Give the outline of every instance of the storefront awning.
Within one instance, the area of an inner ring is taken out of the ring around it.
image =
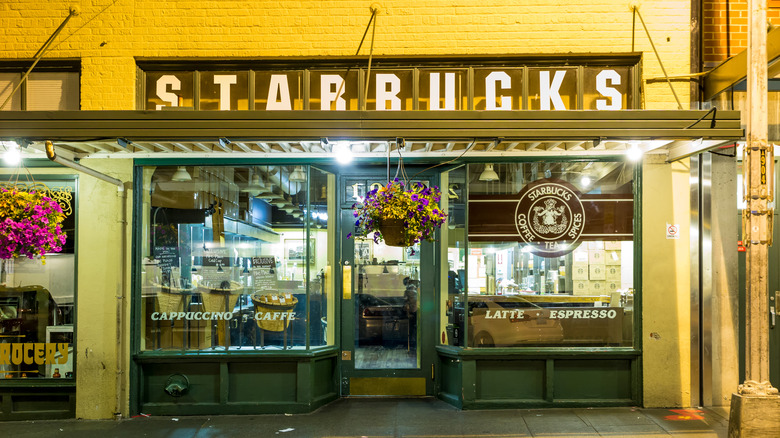
[[[0,112],[0,140],[29,144],[24,150],[25,155],[44,157],[43,141],[54,141],[58,154],[68,158],[274,158],[303,159],[326,158],[333,152],[333,145],[341,141],[348,141],[355,158],[384,158],[400,137],[405,142],[404,157],[424,159],[456,158],[468,149],[467,156],[494,159],[517,157],[592,156],[617,155],[636,145],[646,153],[663,153],[672,161],[731,143],[744,137],[737,111],[673,111],[651,110],[597,111],[337,111],[181,111],[69,111],[51,112],[17,111]]]

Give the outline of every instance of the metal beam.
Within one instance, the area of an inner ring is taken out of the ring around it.
[[[76,154],[84,151],[86,156],[119,156],[120,152],[105,146],[118,137],[131,139],[136,152],[120,151],[125,156],[140,157],[156,153],[171,157],[181,149],[193,157],[264,152],[270,154],[288,152],[302,158],[304,154],[326,154],[327,150],[317,146],[323,136],[335,141],[346,139],[370,143],[373,154],[384,150],[398,137],[404,137],[411,146],[408,152],[444,154],[463,151],[466,144],[476,144],[469,156],[480,152],[498,156],[520,156],[547,148],[549,153],[565,143],[584,148],[586,156],[605,147],[614,155],[630,140],[654,144],[658,141],[677,142],[670,159],[678,159],[727,142],[743,139],[744,134],[737,111],[719,111],[713,127],[709,122],[695,124],[708,112],[700,111],[683,111],[629,110],[625,111],[422,111],[405,112],[359,111],[253,112],[175,111],[26,112],[8,111],[0,113],[0,140],[20,138],[54,140]],[[689,149],[676,147],[697,138],[704,138],[705,149]],[[236,146],[217,145],[214,140],[228,131]],[[594,138],[600,139],[601,145],[591,150]],[[581,155],[582,151],[568,150],[566,154]],[[495,138],[501,138],[501,146],[494,146]]]
[[[708,151],[728,143],[730,141],[700,141],[697,139],[687,141],[681,141],[673,142],[673,146],[668,149],[668,153],[667,162],[672,162],[689,157],[693,155]]]
[[[175,112],[117,111],[84,112],[74,111],[45,112],[27,111],[4,111],[0,116],[0,139],[27,138],[31,140],[80,140],[84,138],[116,138],[121,136],[132,141],[212,141],[227,130],[234,141],[252,141],[296,139],[312,141],[324,137],[340,139],[388,140],[400,136],[410,141],[445,142],[459,139],[466,141],[476,138],[487,139],[502,137],[507,141],[535,140],[582,141],[600,137],[610,140],[621,139],[678,139],[695,137],[738,139],[743,136],[737,111],[720,111],[713,129],[706,124],[689,129],[685,128],[707,113],[703,111],[626,110],[620,111],[491,111],[488,119],[482,111],[415,111],[405,112],[333,111],[289,112],[235,111],[226,112],[200,111]]]

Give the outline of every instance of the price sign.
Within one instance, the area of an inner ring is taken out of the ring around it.
[[[202,263],[203,267],[202,272],[202,282],[209,286],[216,288],[221,286],[226,281],[230,280],[230,259],[227,248],[213,248],[204,252]]]
[[[177,247],[159,246],[161,247],[154,247],[153,252],[154,257],[158,262],[157,266],[160,270],[162,277],[160,282],[164,285],[171,285],[171,271],[173,267],[179,267],[179,253]]]
[[[253,289],[258,292],[266,290],[276,290],[277,288],[276,262],[274,257],[252,257],[252,269]]]

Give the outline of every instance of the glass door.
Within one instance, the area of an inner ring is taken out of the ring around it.
[[[420,365],[417,347],[417,333],[419,281],[420,270],[419,259],[408,257],[404,248],[392,247],[376,243],[370,239],[359,239],[354,244],[353,294],[352,318],[354,322],[353,330],[354,364],[355,369],[363,370],[391,368],[396,369],[418,369]]]
[[[368,238],[363,239],[347,238],[347,234],[353,231],[354,219],[351,208],[344,208],[341,213],[342,247],[341,375],[342,395],[391,396],[419,396],[432,394],[432,355],[433,341],[427,334],[435,333],[431,324],[435,323],[433,244],[425,242],[412,248],[391,247]],[[347,191],[357,187],[354,182],[347,182]]]

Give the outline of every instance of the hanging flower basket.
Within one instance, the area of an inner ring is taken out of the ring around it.
[[[365,237],[373,233],[373,240],[378,243],[382,241],[387,245],[391,246],[408,247],[424,240],[433,241],[435,232],[444,222],[447,216],[439,207],[441,192],[437,187],[427,187],[420,183],[415,183],[406,187],[404,183],[396,179],[385,186],[373,190],[368,193],[362,203],[353,205],[353,214],[356,219],[354,237]],[[354,233],[350,233],[347,237],[352,237]]]
[[[403,247],[412,245],[415,243],[407,244],[411,237],[406,231],[403,219],[380,219],[377,227],[386,245],[391,246]]]
[[[44,254],[54,252],[60,252],[66,240],[66,235],[62,230],[61,224],[65,217],[59,204],[52,199],[35,190],[29,192],[10,189],[0,188],[0,259],[10,259],[24,256],[29,258],[40,257],[45,264]]]

